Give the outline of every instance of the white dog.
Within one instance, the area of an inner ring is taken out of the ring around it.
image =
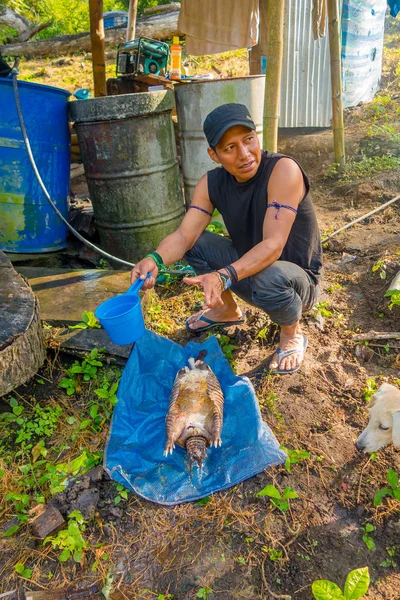
[[[397,448],[400,448],[400,390],[388,383],[383,383],[372,397],[369,403],[370,417],[368,425],[357,440],[355,445],[358,449],[368,453],[375,452],[392,441]]]

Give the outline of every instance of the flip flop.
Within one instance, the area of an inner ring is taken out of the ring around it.
[[[204,316],[205,312],[209,309],[205,309],[204,311],[199,314],[197,318],[193,323],[197,323],[199,320],[203,321],[208,324],[203,327],[192,329],[189,326],[188,320],[186,321],[185,326],[188,331],[192,333],[200,333],[207,330],[211,329],[214,327],[225,327],[235,325],[243,324],[245,321],[245,319],[241,319],[233,321],[228,321],[218,322],[210,319]]]
[[[276,353],[278,356],[278,368],[270,370],[281,375],[294,373],[301,367],[308,344],[308,337],[302,334],[302,343],[296,347],[292,349],[284,351],[278,347]],[[282,360],[286,357],[297,352],[300,356],[300,364],[292,369],[286,370],[280,369],[279,366]]]

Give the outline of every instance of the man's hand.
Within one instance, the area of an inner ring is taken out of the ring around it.
[[[138,262],[134,267],[131,272],[131,284],[135,282],[139,278],[145,281],[143,288],[144,290],[149,289],[154,287],[158,273],[158,268],[155,262],[152,258],[147,257]],[[150,271],[150,276],[146,279],[147,275]]]
[[[184,282],[190,285],[202,286],[205,297],[205,302],[202,308],[204,309],[209,308],[214,308],[225,305],[221,297],[222,289],[222,284],[219,275],[214,272],[194,277],[188,277],[183,279]]]

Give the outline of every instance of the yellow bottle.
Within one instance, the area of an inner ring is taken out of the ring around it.
[[[181,64],[182,48],[179,43],[179,37],[174,35],[173,39],[173,43],[170,48],[171,61],[170,78],[172,79],[181,80]]]

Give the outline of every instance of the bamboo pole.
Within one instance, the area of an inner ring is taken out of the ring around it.
[[[103,0],[89,0],[90,22],[90,33],[92,53],[92,62],[94,85],[94,93],[95,97],[103,96],[107,95],[106,87],[105,64],[104,39]]]
[[[268,37],[267,66],[264,105],[263,128],[263,148],[275,152],[277,151],[279,110],[281,79],[283,47],[283,36],[284,0],[267,0],[268,7],[267,11],[268,19]]]
[[[135,39],[137,12],[138,0],[130,0],[129,6],[128,17],[128,23],[127,30],[126,41],[129,41]]]
[[[333,130],[334,146],[334,161],[342,168],[345,163],[345,152],[344,129],[342,92],[341,46],[341,34],[339,5],[338,0],[327,0],[328,12],[329,39],[330,53],[332,96]]]

